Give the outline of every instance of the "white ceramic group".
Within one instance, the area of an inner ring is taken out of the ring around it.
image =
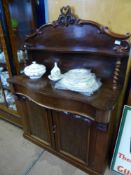
[[[69,70],[69,71],[63,74],[61,74],[61,72],[56,62],[54,64],[53,70],[52,68],[50,75],[49,74],[48,78],[53,81],[57,81],[55,84],[55,88],[60,89],[65,89],[74,91],[83,93],[89,96],[93,94],[95,91],[99,89],[102,84],[100,80],[95,77],[97,76],[88,69],[85,69],[81,68]],[[30,66],[28,66],[24,69],[24,73],[32,79],[38,79],[44,75],[46,71],[46,67],[44,65],[38,64],[34,61]]]
[[[60,81],[56,82],[55,87],[55,88],[60,89],[70,90],[82,93],[88,96],[92,95],[95,91],[99,89],[102,83],[101,83],[99,79],[97,79],[94,73],[90,73],[92,72],[88,69],[84,69],[80,68],[82,69],[77,68],[79,69],[74,69],[70,70],[64,74],[62,79]]]
[[[27,66],[24,70],[25,76],[26,74],[29,78],[30,76],[30,79],[38,79],[42,77],[45,73],[46,71],[46,67],[44,65],[38,64],[37,64],[34,60],[31,65]],[[60,69],[58,67],[56,61],[54,64],[53,70],[52,68],[51,73],[48,77],[50,80],[55,81],[59,80],[62,76]]]

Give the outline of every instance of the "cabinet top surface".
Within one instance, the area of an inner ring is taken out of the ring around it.
[[[65,90],[59,90],[54,88],[54,82],[53,82],[47,78],[47,76],[37,80],[32,80],[27,77],[23,75],[24,76],[16,76],[9,80],[10,83],[12,83],[18,87],[16,91],[16,93],[21,93],[21,87],[25,88],[24,89],[24,91],[22,91],[22,93],[32,98],[32,93],[33,95],[34,93],[33,98],[36,98],[39,102],[38,93],[42,99],[43,96],[54,97],[54,100],[60,99],[64,101],[64,99],[67,100],[71,100],[81,102],[88,105],[92,106],[94,108],[102,110],[109,110],[114,108],[112,107],[114,107],[120,92],[120,90],[119,89],[115,90],[112,90],[112,87],[110,82],[105,82],[101,88],[91,96],[82,95],[82,94],[76,92]]]

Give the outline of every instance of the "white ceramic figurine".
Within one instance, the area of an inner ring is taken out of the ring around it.
[[[61,70],[60,69],[57,64],[57,62],[55,62],[54,65],[53,70],[52,68],[51,73],[48,77],[50,80],[55,81],[56,81],[62,78]]]

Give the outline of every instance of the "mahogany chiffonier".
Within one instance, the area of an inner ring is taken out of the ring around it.
[[[130,35],[121,35],[113,33],[107,28],[95,22],[86,20],[81,20],[71,13],[71,8],[69,6],[61,8],[61,13],[58,19],[52,23],[42,26],[33,34],[26,39],[26,44],[29,60],[29,64],[34,60],[46,66],[47,71],[41,79],[35,80],[30,79],[24,75],[14,76],[9,82],[14,86],[15,94],[19,101],[19,113],[23,116],[24,128],[24,137],[39,145],[88,173],[94,175],[101,175],[103,174],[107,164],[112,146],[114,142],[113,135],[116,131],[116,126],[119,120],[116,116],[116,108],[119,104],[119,99],[122,90],[129,54],[130,47],[127,41]],[[84,68],[91,69],[102,82],[101,88],[91,96],[83,95],[79,93],[67,90],[59,90],[54,88],[55,83],[48,79],[48,77],[55,61],[57,62],[63,73],[74,68]]]

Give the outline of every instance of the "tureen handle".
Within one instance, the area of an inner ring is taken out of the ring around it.
[[[36,64],[36,61],[32,61],[32,64]]]

